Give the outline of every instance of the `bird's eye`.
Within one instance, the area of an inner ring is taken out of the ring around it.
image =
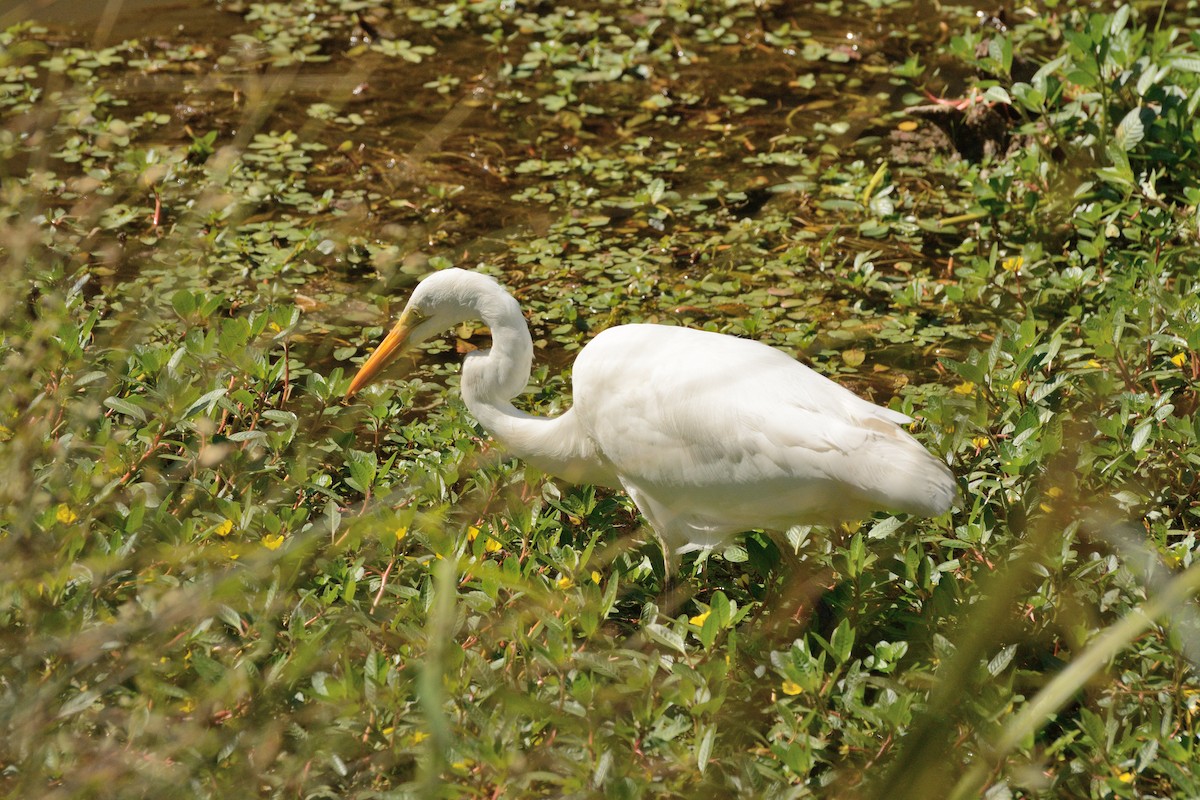
[[[419,309],[415,308],[411,308],[408,312],[415,322],[423,322],[428,318],[426,314]]]

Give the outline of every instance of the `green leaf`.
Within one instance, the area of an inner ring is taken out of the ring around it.
[[[897,517],[888,517],[879,520],[873,525],[867,535],[868,539],[875,540],[890,538],[895,532],[901,528],[903,523]]]
[[[104,405],[120,413],[133,417],[144,423],[147,419],[146,411],[126,399],[110,396],[103,401]]]
[[[235,610],[227,605],[222,604],[217,607],[217,616],[228,626],[240,635],[243,629],[243,621],[241,615]]]
[[[137,531],[141,528],[145,516],[146,506],[146,495],[139,495],[131,505],[126,519],[124,528],[127,533],[133,533]]]
[[[1130,449],[1135,453],[1140,454],[1146,447],[1155,426],[1152,421],[1147,420],[1136,427],[1130,444]]]
[[[243,442],[264,440],[268,437],[265,432],[260,430],[246,430],[232,433],[227,437],[230,442]]]
[[[1108,35],[1114,37],[1124,31],[1130,19],[1132,9],[1130,5],[1126,4],[1121,4],[1110,18],[1108,26]]]
[[[990,675],[994,677],[1003,672],[1009,665],[1012,661],[1017,651],[1017,645],[1009,645],[1002,648],[987,664],[987,669]]]
[[[80,692],[72,697],[60,708],[56,718],[61,719],[72,716],[88,709],[100,698],[101,692],[94,690],[86,690]]]
[[[1065,66],[1069,59],[1068,55],[1061,55],[1048,62],[1038,69],[1030,80],[1030,84],[1042,94],[1046,94],[1047,80]]]
[[[1190,56],[1176,56],[1171,58],[1169,64],[1171,68],[1193,73],[1200,73],[1200,57]]]
[[[744,563],[750,558],[745,548],[741,545],[730,545],[725,548],[722,554],[726,561],[733,563]]]
[[[196,296],[191,292],[187,290],[179,290],[172,296],[171,303],[174,310],[181,317],[188,317],[196,310],[197,306]]]
[[[206,413],[210,413],[220,398],[225,396],[228,390],[224,387],[218,388],[206,393],[193,402],[182,415],[182,419],[188,419],[203,411]]]
[[[867,563],[867,552],[864,538],[861,532],[856,532],[853,536],[845,553],[846,559],[846,572],[849,577],[854,578],[862,575]]]
[[[993,86],[988,88],[984,95],[984,99],[989,102],[1005,105],[1012,105],[1012,99],[1009,92],[1000,86]]]
[[[109,373],[101,370],[92,370],[80,376],[74,380],[74,386],[79,387],[88,385],[97,381],[105,379]]]
[[[707,650],[711,648],[722,626],[719,618],[715,610],[710,609],[710,612],[702,624],[699,634],[699,638],[703,647]]]
[[[683,655],[687,655],[687,648],[684,638],[678,633],[672,629],[658,623],[648,623],[644,629],[650,638],[678,652]]]
[[[1117,145],[1127,152],[1133,149],[1143,140],[1145,132],[1141,117],[1142,109],[1140,106],[1129,111],[1118,125],[1114,137]]]
[[[732,619],[732,614],[731,603],[723,591],[719,590],[713,593],[710,603],[710,608],[713,616],[716,620],[719,627],[723,628],[728,626]]]
[[[855,633],[847,618],[843,618],[831,636],[829,642],[829,653],[839,665],[844,664],[849,660],[855,640]]]
[[[298,425],[298,416],[293,412],[276,409],[270,409],[263,412],[262,418],[290,427]]]
[[[351,475],[346,481],[348,485],[364,494],[370,492],[374,484],[378,468],[377,457],[373,452],[352,451],[349,455],[348,464]]]
[[[705,771],[706,767],[709,762],[716,738],[716,726],[711,724],[701,726],[702,733],[697,748],[696,754],[698,770],[702,773]]]

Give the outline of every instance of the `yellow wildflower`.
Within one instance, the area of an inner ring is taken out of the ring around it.
[[[1024,260],[1022,256],[1019,255],[1003,259],[1001,266],[1003,270],[1015,273],[1019,273],[1024,264]]]
[[[486,540],[484,546],[485,553],[494,553],[500,551],[502,548],[502,544],[497,540],[489,536]]]
[[[58,522],[65,525],[70,524],[77,520],[77,514],[66,504],[60,504],[57,508],[55,517]]]
[[[1136,776],[1130,772],[1123,772],[1118,775],[1118,780],[1126,784],[1134,782]]]
[[[397,543],[402,542],[406,538],[408,534],[408,530],[407,526],[400,526],[394,531],[395,539]]]
[[[976,436],[971,439],[971,442],[976,448],[981,450],[985,448],[991,443],[987,436]]]
[[[480,527],[472,525],[467,530],[467,536],[468,542],[474,542],[478,536],[480,532]]]
[[[232,521],[228,519],[225,519],[215,527],[213,532],[218,536],[223,537],[228,535],[232,531],[234,526]]]
[[[275,550],[279,548],[284,541],[284,536],[277,534],[269,534],[262,538],[262,544],[270,550]]]
[[[1184,366],[1188,359],[1188,354],[1185,352],[1179,352],[1170,358],[1171,363],[1180,368]]]
[[[1027,385],[1027,381],[1023,379],[1019,378],[1011,383],[1010,387],[1013,392],[1018,393],[1022,392]]]
[[[1050,487],[1045,493],[1048,499],[1055,499],[1061,497],[1063,493],[1062,489],[1058,487]],[[1048,514],[1052,509],[1052,505],[1048,502],[1039,502],[1039,509]]]
[[[800,694],[803,690],[799,684],[789,680],[784,680],[782,684],[782,691],[789,696],[794,696]]]
[[[711,613],[711,610],[705,610],[705,611],[689,619],[690,623],[698,626],[702,626]]]
[[[970,381],[964,381],[953,388],[954,393],[965,396],[969,396],[975,394],[975,384]]]
[[[563,575],[556,582],[556,586],[561,590],[565,590],[569,589],[574,585],[573,581],[570,577]]]
[[[1089,359],[1086,363],[1090,368],[1098,369],[1102,368],[1102,363],[1095,359]]]
[[[422,731],[414,731],[411,738],[413,744],[419,744],[425,740],[429,738],[430,734],[426,732]]]
[[[590,576],[593,582],[598,585],[601,580],[601,575],[597,570],[593,570]]]

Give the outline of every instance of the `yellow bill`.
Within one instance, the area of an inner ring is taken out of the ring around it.
[[[406,309],[397,323],[377,348],[362,365],[350,384],[345,397],[349,399],[374,379],[381,370],[398,354],[403,350],[413,328],[413,321]]]

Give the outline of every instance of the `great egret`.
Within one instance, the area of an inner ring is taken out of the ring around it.
[[[453,268],[432,274],[417,285],[397,323],[350,383],[347,399],[371,381],[393,356],[465,321],[480,320],[491,329],[492,348],[467,353],[462,370],[461,391],[468,410],[510,453],[543,471],[567,481],[626,490],[673,556],[722,544],[731,535],[757,528],[780,531],[797,524],[834,524],[886,509],[933,517],[948,510],[957,495],[952,472],[898,425],[912,421],[904,414],[872,404],[775,349],[758,342],[712,332],[652,324],[621,325],[602,331],[578,354],[573,371],[573,407],[558,417],[534,417],[515,408],[511,401],[527,386],[533,358],[532,339],[518,303],[495,279],[476,272]]]

